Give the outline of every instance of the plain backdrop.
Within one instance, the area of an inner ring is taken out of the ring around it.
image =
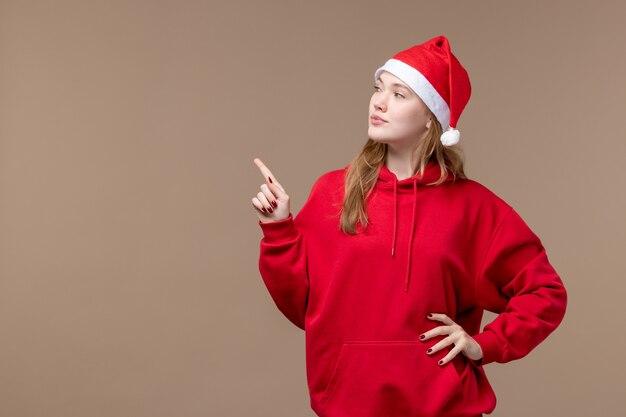
[[[540,237],[568,292],[568,308],[561,326],[526,357],[506,364],[492,363],[485,367],[498,399],[493,416],[619,416],[624,412],[625,280],[624,112],[626,108],[625,3],[618,1],[229,1],[0,1],[0,417],[134,416],[311,417],[304,362],[304,334],[276,309],[257,270],[261,233],[251,201],[264,181],[252,158],[261,157],[290,194],[293,214],[298,213],[316,177],[347,164],[366,142],[368,106],[375,70],[395,53],[443,33],[471,78],[473,94],[458,123],[468,174],[510,203]],[[496,316],[486,313],[483,326]]]

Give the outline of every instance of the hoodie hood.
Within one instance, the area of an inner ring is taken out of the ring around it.
[[[429,161],[426,165],[423,173],[417,173],[410,177],[401,180],[383,163],[380,169],[377,181],[376,186],[382,189],[392,189],[394,201],[393,210],[393,234],[391,242],[391,257],[395,257],[395,249],[397,233],[397,198],[398,194],[413,193],[413,199],[412,219],[410,229],[410,236],[407,251],[407,264],[405,278],[405,292],[408,291],[408,286],[411,270],[412,248],[415,229],[415,225],[417,194],[418,187],[423,186],[437,181],[441,175],[441,169],[436,161]],[[450,182],[454,182],[455,177],[448,173],[444,181],[441,185]]]

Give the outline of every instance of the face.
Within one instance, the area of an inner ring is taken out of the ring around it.
[[[405,83],[389,72],[383,71],[375,82],[374,91],[369,104],[369,119],[368,136],[373,140],[394,145],[414,145],[424,136],[431,124],[426,105]],[[379,116],[384,122],[380,122],[372,119],[373,115]]]

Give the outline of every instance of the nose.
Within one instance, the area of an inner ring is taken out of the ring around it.
[[[378,110],[382,112],[386,111],[386,99],[385,99],[383,94],[378,94],[372,101],[375,110]]]

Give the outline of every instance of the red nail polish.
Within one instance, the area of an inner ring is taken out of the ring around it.
[[[277,203],[275,200],[270,203],[275,207],[277,207]]]
[[[429,348],[427,351],[427,353],[431,353],[432,352],[432,348]]]
[[[422,340],[425,338],[425,334],[424,336],[423,334],[419,336],[419,339]]]
[[[271,178],[272,177],[268,177],[269,182],[272,183],[273,183],[273,182]]]
[[[265,208],[266,207],[262,207],[261,211],[262,209],[262,212],[266,213],[267,212]]]
[[[268,210],[271,214],[273,211],[274,210],[270,207],[268,207]]]
[[[432,313],[428,313],[427,315],[430,319],[431,318],[433,317]]]
[[[440,365],[442,365],[443,364],[443,360],[441,360],[437,363]]]

